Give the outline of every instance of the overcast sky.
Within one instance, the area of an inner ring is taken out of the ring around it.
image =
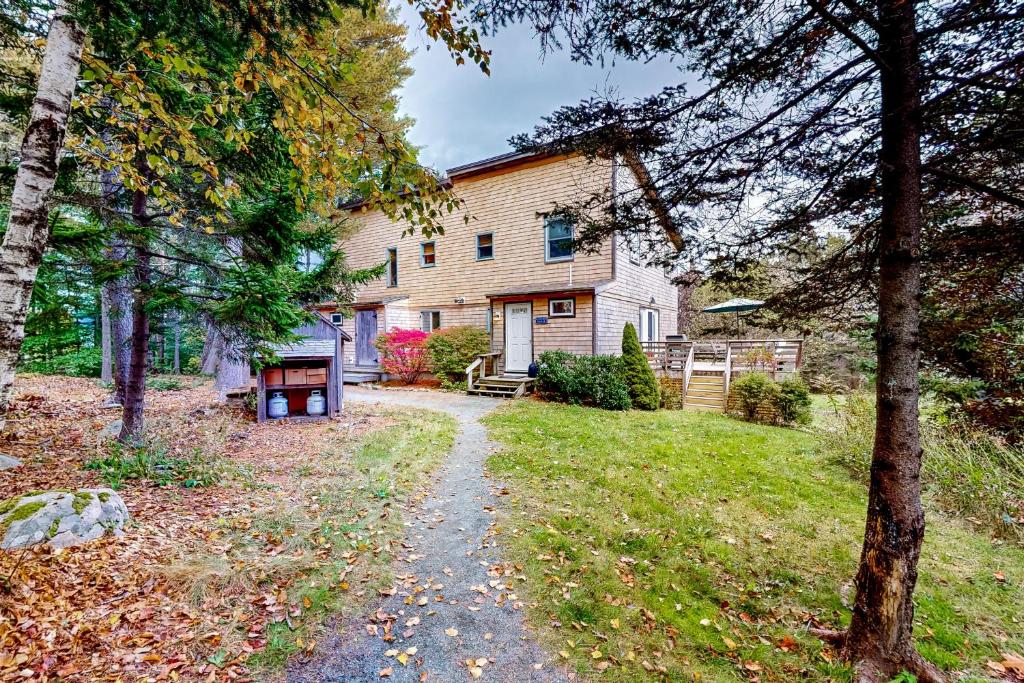
[[[401,95],[401,111],[417,120],[410,136],[412,142],[421,148],[421,162],[441,170],[509,151],[508,138],[517,133],[530,131],[540,118],[560,107],[614,87],[626,98],[657,92],[662,86],[679,82],[679,75],[674,66],[666,62],[644,64],[620,60],[613,65],[587,67],[570,61],[565,53],[550,53],[543,56],[530,28],[519,26],[482,39],[486,49],[492,50],[491,75],[486,77],[475,64],[456,65],[444,48],[433,43],[421,31],[419,18],[403,2],[402,17],[409,27],[408,47],[415,51],[410,64],[416,73],[406,82]]]

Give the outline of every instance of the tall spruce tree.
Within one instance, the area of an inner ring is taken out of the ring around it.
[[[1021,226],[1021,68],[1024,63],[1024,9],[1018,0],[875,0],[869,3],[852,0],[641,2],[565,2],[558,0],[484,0],[477,9],[494,28],[524,19],[533,25],[547,49],[567,48],[575,59],[589,62],[610,54],[638,59],[672,58],[699,81],[692,94],[685,84],[669,83],[661,92],[634,102],[599,97],[555,112],[534,134],[515,143],[614,158],[636,175],[636,188],[612,199],[605,194],[584,197],[557,208],[577,222],[580,246],[597,246],[614,231],[634,235],[646,245],[651,259],[673,264],[697,259],[711,281],[734,282],[767,255],[795,255],[830,232],[844,233],[846,245],[825,259],[804,261],[793,286],[773,297],[770,305],[796,313],[843,307],[873,295],[877,306],[877,419],[863,548],[856,578],[857,593],[848,630],[821,634],[842,643],[860,681],[887,681],[905,669],[924,681],[945,681],[945,674],[917,653],[912,639],[915,585],[925,526],[920,483],[919,382],[922,253],[930,252],[925,221],[960,204],[957,225],[963,228],[991,220],[1012,231]]]

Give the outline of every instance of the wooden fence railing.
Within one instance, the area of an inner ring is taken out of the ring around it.
[[[802,367],[803,339],[766,339],[760,340],[738,339],[734,340],[708,340],[641,342],[651,367],[658,371],[691,373],[695,371],[720,371],[732,375],[736,373],[751,371],[761,371],[772,375],[793,373]]]

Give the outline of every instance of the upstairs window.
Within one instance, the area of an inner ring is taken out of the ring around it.
[[[398,257],[397,248],[387,248],[387,287],[398,287]]]
[[[344,317],[342,313],[331,313],[330,318],[332,323],[336,325],[342,325],[344,321]]]
[[[493,239],[493,233],[484,233],[476,236],[476,256],[477,260],[490,260],[494,258]]]
[[[637,234],[631,234],[626,237],[627,241],[630,263],[638,265],[641,263],[641,253],[642,249],[641,244],[641,237]]]
[[[421,244],[421,267],[432,267],[436,265],[436,247],[435,242],[431,241],[429,242],[425,242]]]
[[[424,332],[429,333],[441,327],[441,312],[436,310],[425,310],[420,312],[421,326],[421,330]]]
[[[322,265],[324,260],[323,255],[316,251],[308,249],[303,249],[300,254],[296,264],[297,269],[302,272],[307,273],[312,272]]]
[[[569,261],[573,259],[573,229],[563,217],[552,216],[545,219],[545,262]]]

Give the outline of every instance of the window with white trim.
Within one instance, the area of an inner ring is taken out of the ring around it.
[[[657,309],[642,307],[640,308],[639,329],[639,340],[642,342],[654,342],[660,340],[659,321],[659,312]]]
[[[630,264],[641,265],[641,238],[639,234],[629,234],[626,238]]]
[[[476,236],[476,260],[492,260],[494,257],[494,244],[493,233],[481,233]]]
[[[574,256],[573,240],[574,236],[572,227],[562,216],[547,216],[544,224],[545,234],[545,262],[555,262],[572,260]]]
[[[429,333],[441,327],[441,312],[436,310],[425,310],[420,312],[421,331]]]
[[[332,323],[336,325],[342,325],[344,321],[344,314],[335,312],[337,313],[331,313],[330,318]]]
[[[323,264],[324,258],[322,254],[314,250],[308,249],[303,249],[300,254],[296,264],[297,269],[303,272],[308,273],[313,271]]]
[[[553,318],[560,317],[575,317],[575,298],[568,298],[548,299],[548,316]]]
[[[398,286],[398,252],[397,247],[387,248],[387,287],[392,288]]]
[[[432,241],[421,243],[421,267],[432,267],[436,265],[436,243]]]

